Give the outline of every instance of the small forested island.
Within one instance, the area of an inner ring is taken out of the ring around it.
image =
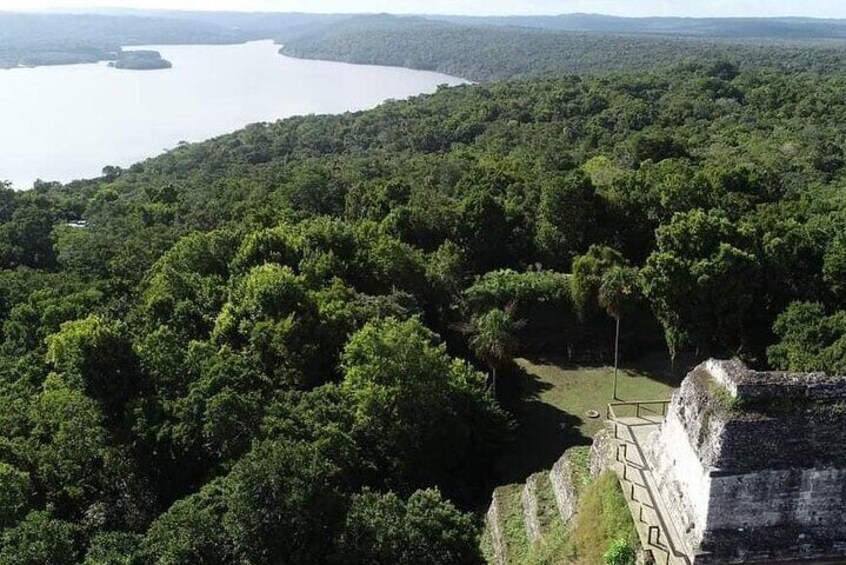
[[[162,57],[158,51],[148,50],[139,50],[135,51],[121,51],[118,55],[116,60],[109,63],[109,66],[119,69],[134,70],[155,70],[172,68],[172,63]]]

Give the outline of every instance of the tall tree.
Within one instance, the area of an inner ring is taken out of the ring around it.
[[[598,303],[616,322],[614,353],[614,366],[613,399],[618,400],[617,392],[619,357],[619,346],[621,319],[636,297],[638,290],[638,271],[632,267],[614,266],[604,273],[598,292]]]

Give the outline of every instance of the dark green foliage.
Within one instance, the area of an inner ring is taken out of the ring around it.
[[[183,145],[155,159],[66,186],[43,184],[24,194],[0,190],[0,474],[0,563],[135,563],[337,563],[354,554],[363,562],[475,562],[478,524],[463,513],[488,502],[511,425],[486,386],[486,377],[463,358],[501,370],[517,350],[611,359],[612,316],[622,320],[621,353],[691,348],[785,369],[845,371],[843,146],[844,80],[840,74],[783,73],[704,63],[661,73],[462,86],[352,115],[303,117],[254,126],[204,143]],[[595,560],[612,540],[603,537]]]
[[[0,529],[14,525],[22,516],[23,511],[29,506],[29,499],[32,493],[30,478],[28,474],[6,463],[0,463]]]
[[[679,341],[674,338],[668,339],[668,343],[675,344],[687,341],[704,351],[725,349],[738,350],[744,343],[745,322],[758,284],[759,262],[754,254],[743,249],[748,246],[743,233],[737,230],[721,212],[694,211],[676,214],[670,224],[661,227],[657,232],[657,248],[649,258],[642,271],[645,292],[668,335],[684,337]]]
[[[493,464],[492,457],[498,445],[506,441],[508,429],[505,416],[483,392],[485,378],[466,363],[449,358],[443,345],[436,345],[435,336],[415,319],[404,321],[390,318],[368,324],[351,338],[342,355],[341,362],[345,377],[341,389],[353,404],[355,433],[367,455],[382,472],[387,486],[402,492],[411,492],[416,484],[435,484],[454,497],[470,498],[479,487],[471,477],[484,476],[484,466]]]
[[[473,524],[469,516],[460,512],[434,489],[414,492],[406,501],[391,493],[383,495],[367,491],[353,497],[340,544],[341,553],[348,562],[372,565],[391,565],[395,563],[425,563],[435,565],[466,565],[483,563],[472,534]]]
[[[131,51],[121,51],[113,65],[116,69],[143,70],[155,70],[172,68],[172,64],[168,61],[162,58],[158,51],[140,50],[135,50]]]
[[[75,565],[79,562],[81,529],[73,524],[52,518],[45,512],[32,512],[16,526],[0,532],[0,565],[41,565],[46,563],[58,565]]]
[[[103,532],[93,538],[83,561],[83,565],[140,565],[144,563],[139,553],[139,548],[142,537],[136,534],[120,532]]]
[[[846,374],[846,311],[839,311],[829,315],[821,303],[798,303],[793,304],[777,319],[774,330],[780,341],[768,349],[768,360],[777,368],[794,371],[826,371],[832,374]]]

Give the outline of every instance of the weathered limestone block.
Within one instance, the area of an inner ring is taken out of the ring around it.
[[[590,450],[589,460],[590,474],[592,478],[596,478],[613,466],[616,447],[616,443],[609,429],[604,428],[595,435]]]
[[[485,517],[485,525],[489,534],[493,556],[494,565],[507,565],[507,554],[502,530],[500,516],[501,514],[498,493],[496,490],[493,495],[491,504]]]
[[[667,417],[648,444],[646,454],[659,492],[696,563],[735,563],[781,559],[846,557],[846,378],[814,373],[752,372],[738,361],[710,361],[694,368],[674,395]]]
[[[563,523],[568,523],[576,513],[578,498],[578,493],[575,485],[573,464],[567,452],[555,463],[550,473],[550,478],[560,517]]]
[[[527,537],[531,544],[541,536],[541,528],[538,510],[537,489],[537,484],[540,476],[536,474],[529,477],[525,484],[521,494],[521,500]]]

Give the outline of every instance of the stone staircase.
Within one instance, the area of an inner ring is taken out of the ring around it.
[[[587,448],[576,448],[565,453],[550,471],[544,471],[531,475],[524,484],[515,484],[498,487],[494,492],[491,505],[486,516],[486,527],[483,539],[483,550],[489,563],[496,565],[511,565],[523,563],[535,545],[548,542],[550,537],[563,529],[563,525],[568,524],[575,514],[579,485],[586,481],[585,476],[590,472],[587,468]],[[582,457],[584,463],[580,465],[576,461]]]
[[[657,428],[657,424],[652,424],[640,418],[624,418],[619,421],[613,437],[615,455],[613,467],[620,481],[628,506],[639,534],[644,552],[649,554],[656,565],[691,565],[691,550],[685,545],[683,537],[671,520],[648,468],[641,447],[647,440],[647,436]]]

